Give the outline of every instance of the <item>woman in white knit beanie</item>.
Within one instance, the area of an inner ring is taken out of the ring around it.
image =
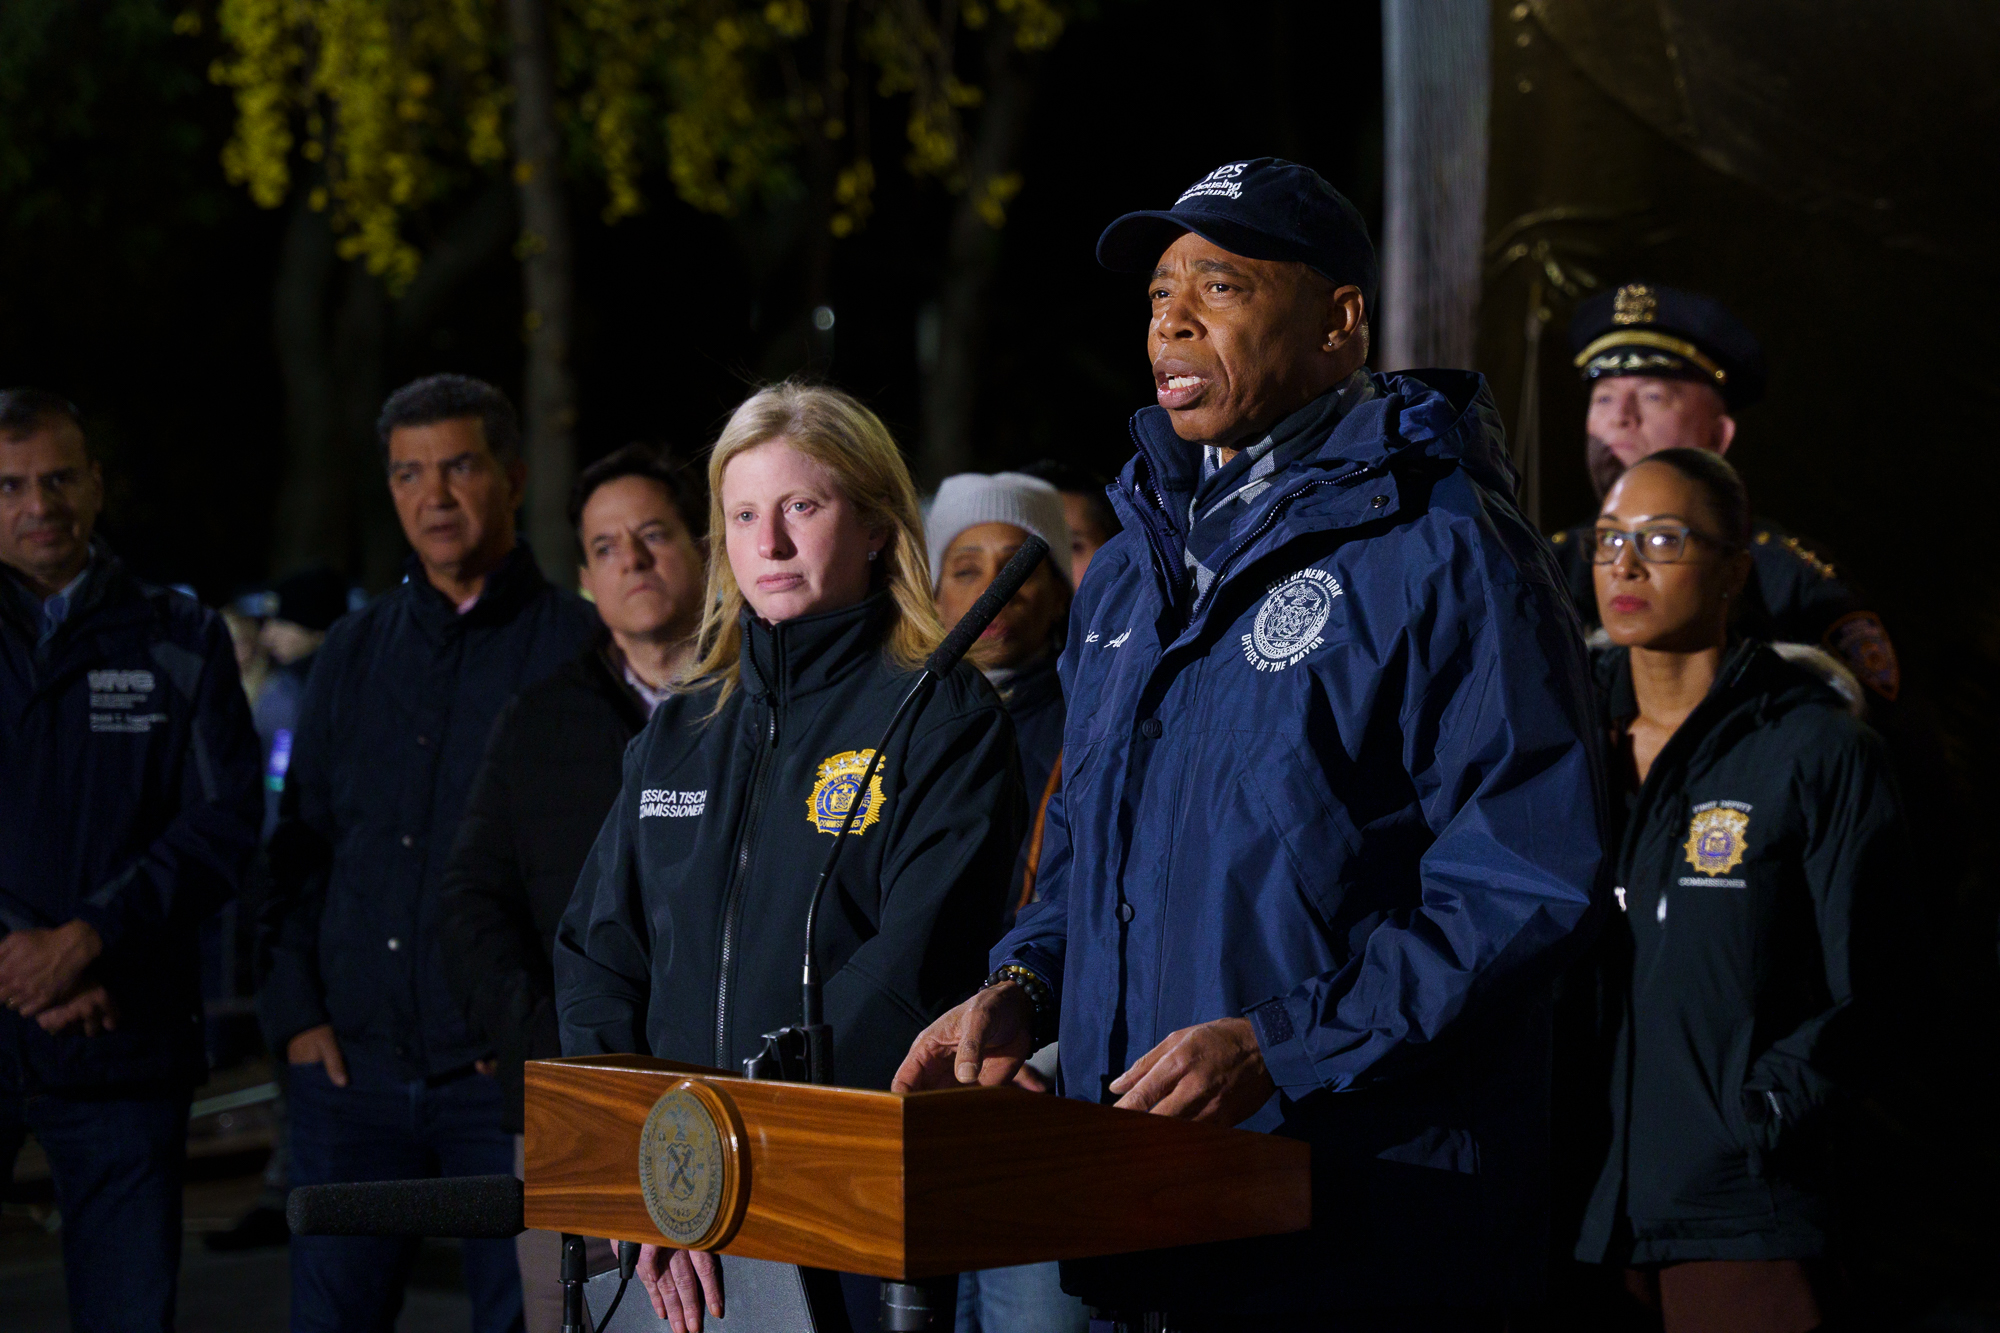
[[[1070,537],[1060,493],[1046,482],[1022,474],[1005,472],[990,475],[969,473],[948,477],[940,486],[926,516],[926,534],[934,592],[941,617],[947,625],[956,623],[1031,532],[1049,544],[1049,555],[983,635],[970,657],[1000,685],[1007,676],[1059,648],[1072,592],[1070,573]]]
[[[959,474],[943,481],[925,519],[931,571],[940,619],[952,625],[979,596],[1031,532],[1049,543],[1050,554],[1003,610],[969,656],[996,686],[1014,723],[1028,798],[1039,805],[1061,748],[1064,704],[1056,668],[1072,597],[1071,540],[1061,493],[1047,482],[1018,473]],[[957,1333],[994,1333],[1001,1330],[1032,1329],[1039,1333],[1086,1333],[1089,1317],[1081,1303],[1061,1290],[1055,1263],[961,1274]],[[1025,844],[1015,866],[1014,885],[1022,886],[1027,860]]]

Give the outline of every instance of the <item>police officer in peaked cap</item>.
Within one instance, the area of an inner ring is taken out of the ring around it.
[[[1664,448],[1695,447],[1727,455],[1737,433],[1736,413],[1762,398],[1767,377],[1763,349],[1748,329],[1714,298],[1657,284],[1631,282],[1582,303],[1570,328],[1576,366],[1589,386],[1586,458],[1595,491],[1601,498],[1627,467]],[[1800,642],[1824,647],[1841,659],[1870,692],[1871,720],[1897,698],[1901,684],[1899,662],[1883,623],[1812,544],[1761,518],[1755,521],[1752,548],[1754,569],[1736,625],[1747,636],[1771,641]],[[1551,537],[1570,590],[1587,627],[1599,624],[1592,589],[1590,527],[1587,523]]]

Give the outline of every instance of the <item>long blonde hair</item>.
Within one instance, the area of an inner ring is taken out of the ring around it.
[[[741,613],[746,603],[728,559],[722,483],[729,462],[747,450],[778,440],[831,471],[844,497],[855,506],[865,527],[890,534],[878,560],[877,587],[890,591],[898,613],[884,649],[891,662],[917,670],[945,636],[932,599],[925,540],[916,490],[898,447],[880,419],[858,400],[836,389],[789,380],[756,392],[736,408],[710,453],[708,465],[711,546],[703,617],[696,636],[695,660],[683,676],[686,690],[718,686],[717,711],[741,683]]]

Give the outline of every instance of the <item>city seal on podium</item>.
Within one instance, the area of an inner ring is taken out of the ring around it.
[[[691,1082],[682,1082],[660,1097],[649,1112],[640,1137],[639,1172],[645,1206],[659,1232],[677,1247],[704,1248],[719,1243],[732,1197],[740,1192],[732,1178],[734,1138],[726,1122],[726,1111],[709,1104],[714,1094]]]

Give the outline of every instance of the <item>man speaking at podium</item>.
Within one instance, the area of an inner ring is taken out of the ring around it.
[[[900,1089],[1002,1081],[1059,1032],[1063,1094],[1302,1138],[1313,1146],[1313,1228],[1305,1233],[1064,1264],[1064,1286],[1130,1330],[1497,1329],[1507,1307],[1534,1298],[1546,1251],[1548,985],[1599,908],[1604,794],[1581,638],[1547,545],[1518,512],[1498,416],[1479,376],[1450,370],[1372,376],[1365,367],[1377,261],[1360,215],[1312,170],[1262,158],[1220,166],[1170,208],[1118,218],[1097,244],[1107,268],[1150,275],[1148,349],[1158,402],[1132,420],[1138,451],[1110,492],[1125,530],[1100,551],[1079,594],[1061,667],[1066,698],[1086,700],[1066,724],[1064,787],[1049,806],[1036,904],[1000,943],[987,986],[922,1033],[896,1077]]]

